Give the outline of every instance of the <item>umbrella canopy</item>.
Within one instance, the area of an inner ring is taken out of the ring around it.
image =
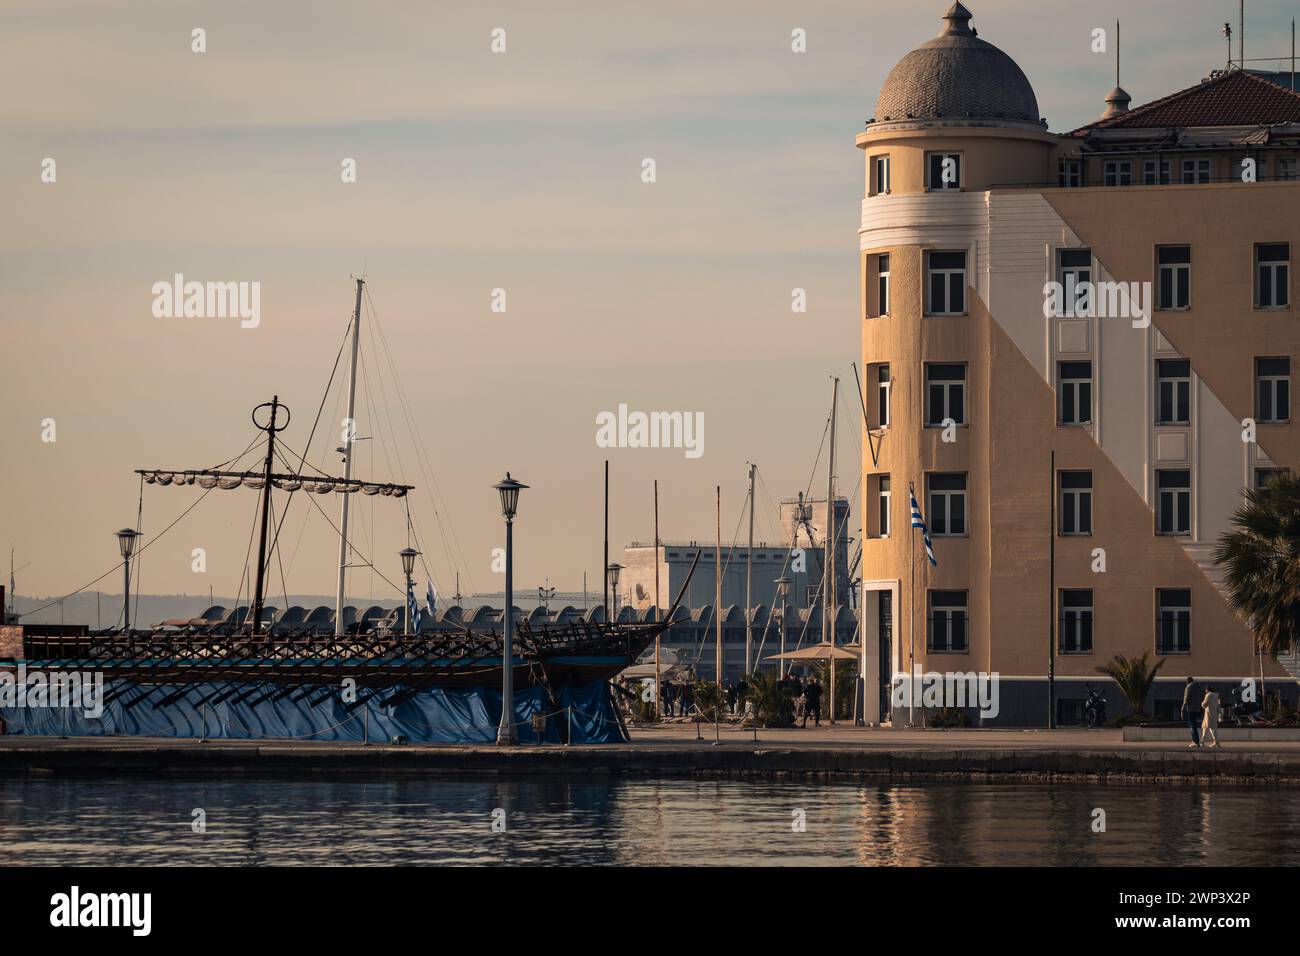
[[[765,659],[772,660],[783,659],[788,660],[856,660],[859,655],[841,646],[825,642],[821,642],[811,646],[783,654],[771,655]]]
[[[680,664],[681,660],[676,650],[661,646],[658,651],[658,660],[661,665],[666,667]],[[648,664],[653,667],[656,659],[654,647],[652,645],[637,662],[637,665]]]
[[[652,662],[647,664],[638,664],[629,667],[620,672],[621,676],[631,679],[653,679],[656,675],[656,665]],[[687,669],[684,665],[678,664],[666,665],[660,665],[661,676],[665,680],[674,680],[687,675]]]

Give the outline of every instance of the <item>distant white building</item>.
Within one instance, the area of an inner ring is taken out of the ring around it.
[[[826,498],[790,498],[781,502],[782,543],[755,543],[753,551],[752,594],[754,607],[780,608],[775,581],[784,575],[791,581],[789,608],[794,609],[821,603],[826,517]],[[685,580],[697,550],[701,556],[682,605],[693,608],[712,606],[716,601],[716,541],[702,540],[661,542],[657,551],[653,543],[633,542],[625,547],[619,586],[619,603],[643,610],[655,604],[655,564],[659,565],[659,607],[668,608]],[[724,543],[722,550],[722,607],[745,606],[748,549],[747,544],[732,545]],[[849,528],[850,509],[846,498],[836,498],[836,604],[849,606],[848,544],[855,538]]]

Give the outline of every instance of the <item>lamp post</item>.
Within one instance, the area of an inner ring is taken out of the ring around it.
[[[617,622],[619,611],[619,606],[618,585],[620,573],[624,566],[617,563],[610,563],[607,568],[607,578],[613,597],[613,610],[612,619]]]
[[[780,649],[780,654],[784,656],[786,639],[786,624],[787,601],[791,585],[791,579],[783,575],[775,581],[781,602]],[[783,680],[785,676],[786,662],[782,656],[779,660],[779,677]]]
[[[507,473],[505,478],[494,486],[499,492],[502,514],[506,524],[505,604],[503,616],[502,657],[503,676],[502,681],[502,708],[497,737],[497,745],[513,745],[518,742],[513,720],[513,662],[512,657],[513,609],[512,529],[520,491],[528,486],[516,481]]]
[[[413,596],[413,586],[412,577],[415,559],[422,553],[408,546],[399,552],[406,581],[406,601],[404,634],[408,635],[412,634],[412,620],[414,603]]]
[[[130,627],[130,606],[129,599],[130,577],[130,562],[136,548],[136,541],[140,534],[132,528],[124,528],[116,532],[119,544],[120,553],[123,558],[124,574],[124,609],[123,613],[124,627],[124,633],[129,633]]]

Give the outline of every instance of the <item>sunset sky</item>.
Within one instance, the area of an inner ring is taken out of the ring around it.
[[[489,563],[504,536],[493,485],[508,469],[526,484],[516,525],[516,587],[600,588],[602,461],[611,458],[611,554],[653,535],[652,481],[659,478],[663,537],[712,539],[715,484],[722,484],[724,539],[739,527],[749,459],[760,465],[759,536],[773,537],[776,500],[806,488],[831,401],[830,375],[841,375],[840,483],[851,496],[860,468],[851,362],[856,360],[862,155],[853,145],[888,70],[908,51],[938,33],[947,0],[705,3],[40,2],[8,0],[0,9],[2,249],[4,349],[0,389],[0,547],[16,549],[20,594],[62,595],[118,562],[113,530],[136,522],[139,467],[206,468],[233,457],[254,438],[249,411],[276,393],[295,415],[284,441],[301,450],[341,343],[353,302],[352,275],[364,273],[430,469],[419,468],[384,355],[369,352],[359,417],[359,476],[419,485],[410,503],[438,589],[501,590]],[[1238,22],[1236,1],[1080,2],[1076,0],[971,0],[975,28],[1020,63],[1054,132],[1096,118],[1114,81],[1114,55],[1090,52],[1092,28],[1123,25],[1123,84],[1137,105],[1195,83],[1226,60],[1223,21]],[[257,496],[244,489],[214,493],[144,555],[142,590],[150,593],[233,594],[243,573]],[[151,286],[178,273],[197,281],[260,282],[261,326],[243,330],[236,319],[154,318]],[[596,416],[626,403],[633,410],[703,412],[706,451],[597,448]],[[280,544],[290,592],[332,593],[337,543],[315,509],[295,495]],[[396,581],[406,519],[400,503],[365,498],[355,540]],[[1289,56],[1293,2],[1250,0],[1246,57]],[[150,539],[200,495],[195,489],[146,488],[143,531]],[[311,459],[338,472],[339,373]],[[350,590],[357,600],[397,596],[362,570]],[[791,313],[793,288],[807,289],[808,313]],[[191,572],[192,548],[207,550],[207,574]],[[340,163],[355,157],[358,182],[341,183]],[[792,29],[807,30],[807,53],[790,51]],[[190,52],[193,28],[206,29],[207,53]],[[492,289],[506,289],[507,312],[490,311]],[[490,51],[492,29],[506,30],[507,52]],[[44,158],[57,161],[57,182],[40,181]],[[656,160],[657,182],[641,181],[644,158]],[[42,442],[43,419],[55,419],[57,442]],[[314,498],[336,520],[336,498]]]

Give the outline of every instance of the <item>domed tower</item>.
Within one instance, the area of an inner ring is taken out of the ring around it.
[[[997,703],[964,713],[985,726],[1037,726],[1080,720],[1085,689],[1106,660],[1152,654],[1164,665],[1152,693],[1154,713],[1179,706],[1181,678],[1248,676],[1254,666],[1250,631],[1225,598],[1213,553],[1240,503],[1243,477],[1257,487],[1279,468],[1300,468],[1290,389],[1300,351],[1290,267],[1299,246],[1292,179],[1238,181],[1244,154],[1171,155],[1164,140],[1135,153],[1133,131],[1192,123],[1205,131],[1233,127],[1247,137],[1261,115],[1283,122],[1297,109],[1295,94],[1238,71],[1133,110],[1117,79],[1107,119],[1059,137],[1048,132],[1030,83],[1011,57],[976,35],[967,7],[954,3],[939,35],[906,54],[888,75],[871,118],[857,138],[867,169],[860,233],[864,405],[862,619],[865,714],[918,723],[952,701],[935,702],[928,679],[910,700],[891,689],[918,685],[909,675],[999,675]],[[932,539],[932,556],[912,522],[912,493]],[[1116,714],[1128,707],[1107,685]],[[1241,424],[1263,418],[1255,438]],[[1091,289],[1087,302],[1064,292]],[[1295,163],[1279,152],[1275,168]]]
[[[988,504],[995,450],[988,401],[995,343],[987,313],[989,262],[989,188],[994,185],[1041,184],[1055,177],[1059,139],[1048,132],[1030,82],[1011,57],[976,34],[970,11],[958,1],[943,15],[943,31],[904,56],[888,75],[858,145],[865,153],[867,173],[860,232],[864,377],[869,434],[864,435],[864,632],[878,649],[880,681],[875,693],[869,680],[867,712],[876,704],[887,714],[891,678],[900,673],[996,670],[989,639],[992,618],[989,572],[993,551]],[[934,540],[938,566],[928,563],[922,542],[910,533],[910,494],[913,490]]]

